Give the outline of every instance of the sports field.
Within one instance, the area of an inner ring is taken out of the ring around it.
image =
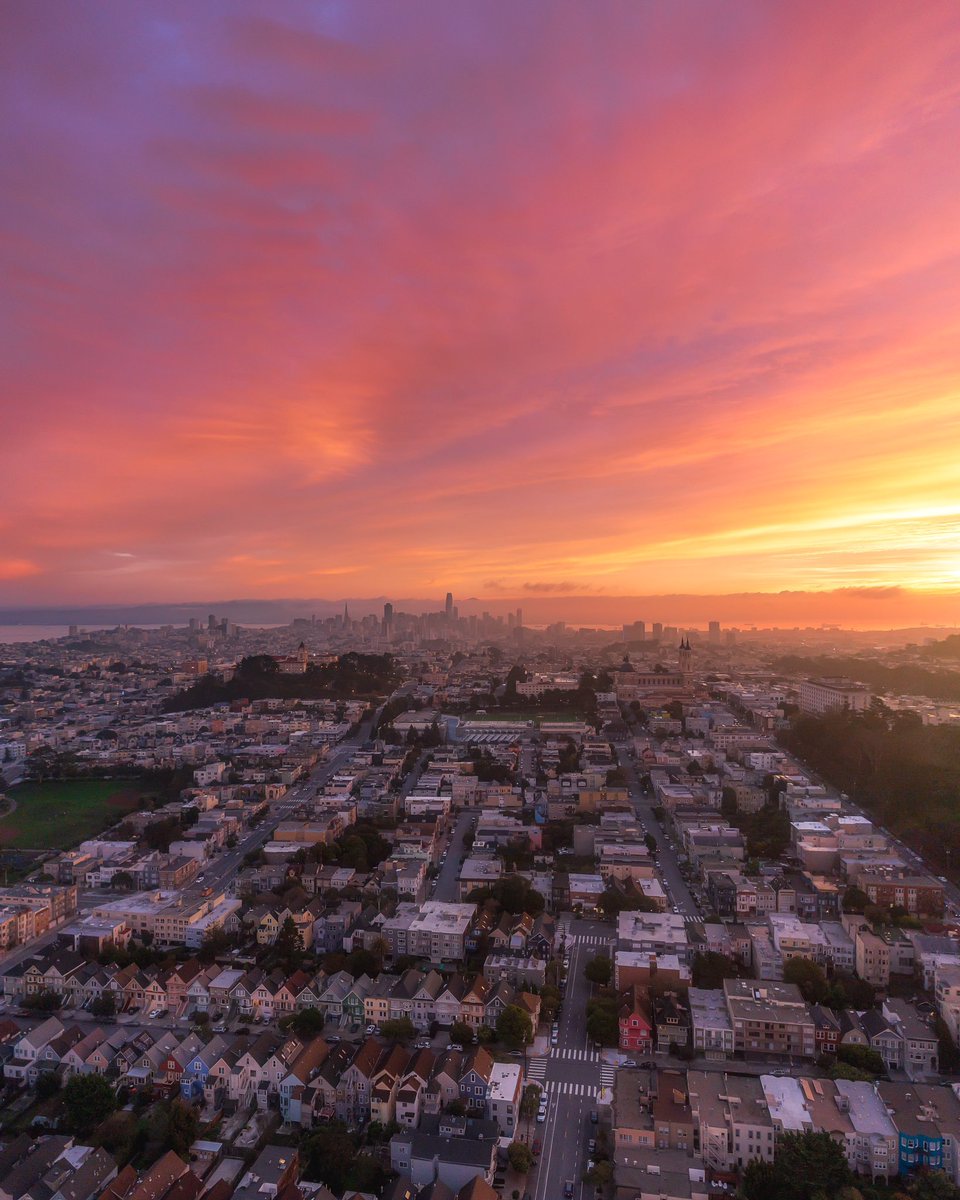
[[[64,849],[98,833],[127,813],[140,807],[143,794],[134,780],[83,780],[70,781],[28,782],[14,788],[7,793],[16,808],[0,818],[0,847],[37,850]]]

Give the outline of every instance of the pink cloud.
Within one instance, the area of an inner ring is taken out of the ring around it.
[[[360,589],[418,591],[446,579],[462,588],[569,590],[573,579],[610,591],[803,586],[950,586],[933,516],[911,525],[920,558],[905,558],[889,512],[938,512],[958,494],[960,179],[960,39],[952,3],[911,10],[883,2],[812,11],[806,4],[591,9],[555,4],[491,10],[427,2],[404,12],[359,4],[329,16],[288,5],[172,6],[162,23],[110,2],[87,18],[0,17],[4,127],[0,132],[0,259],[9,334],[3,339],[5,430],[19,448],[0,485],[7,553],[41,572],[3,580],[18,599],[171,598],[229,585],[250,596],[340,570]],[[867,556],[837,557],[862,535],[823,531],[830,512],[871,531]],[[102,548],[129,545],[133,561],[109,562]]]

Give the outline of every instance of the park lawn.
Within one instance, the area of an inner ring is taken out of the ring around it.
[[[544,721],[574,721],[586,719],[586,713],[582,710],[548,711],[532,708],[525,710],[504,710],[490,709],[482,716],[475,713],[465,713],[463,719],[467,720],[521,723],[530,722],[538,724]]]
[[[89,837],[94,836],[126,814],[141,807],[144,794],[137,782],[132,780],[63,780],[25,783],[10,790],[8,796],[16,805],[16,810],[0,819],[0,848],[43,850],[67,848]]]

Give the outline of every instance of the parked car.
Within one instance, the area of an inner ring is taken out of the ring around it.
[[[597,1125],[599,1121],[599,1114],[597,1110],[590,1110],[590,1120],[592,1124]]]
[[[569,1200],[573,1197],[574,1191],[574,1179],[566,1179],[564,1185],[564,1197]]]

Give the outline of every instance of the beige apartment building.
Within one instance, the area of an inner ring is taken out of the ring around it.
[[[733,1028],[735,1050],[749,1057],[756,1056],[797,1057],[812,1058],[816,1055],[815,1026],[808,1006],[804,1001],[798,987],[791,984],[768,981],[727,979],[723,985],[727,1008]]]

